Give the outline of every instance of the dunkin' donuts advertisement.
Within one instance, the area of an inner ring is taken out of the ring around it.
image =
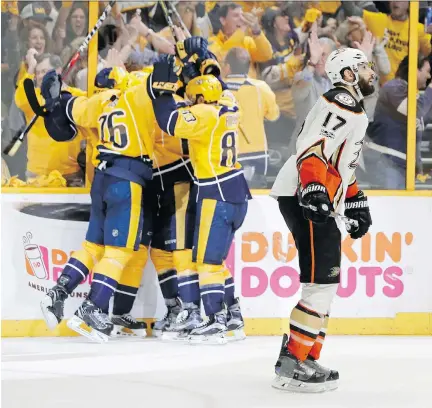
[[[400,312],[432,312],[432,252],[428,232],[432,228],[425,228],[425,223],[432,223],[432,199],[425,197],[370,197],[370,203],[373,225],[369,233],[360,240],[353,240],[344,232],[342,244],[342,264],[340,270],[332,271],[342,276],[332,311],[333,317],[393,317]],[[90,208],[89,203],[73,203],[67,202],[69,196],[65,196],[64,202],[42,203],[37,201],[48,200],[47,196],[31,196],[31,200],[17,195],[2,202],[2,223],[9,236],[3,236],[2,255],[2,319],[40,319],[39,300],[54,285],[71,253],[80,247],[86,232]],[[285,225],[275,200],[266,196],[258,196],[251,200],[247,217],[243,225],[236,235],[226,263],[234,276],[237,295],[241,298],[244,317],[252,318],[286,317],[290,309],[298,300],[300,292],[298,257],[293,238]],[[135,317],[161,317],[164,313],[164,305],[153,266],[150,261],[144,271],[142,283],[133,311]],[[67,317],[71,316],[88,293],[91,276],[80,284],[67,303],[65,312]],[[407,214],[405,208],[416,208],[415,212]]]

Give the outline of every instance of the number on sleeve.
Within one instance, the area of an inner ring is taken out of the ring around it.
[[[129,144],[129,139],[128,130],[126,125],[122,123],[115,124],[114,122],[116,118],[126,116],[125,112],[120,110],[116,110],[107,114],[104,114],[99,117],[100,127],[100,136],[102,143],[112,143],[113,147],[119,149],[125,149]]]
[[[221,139],[221,157],[220,166],[227,167],[233,167],[237,161],[236,138],[236,132],[231,131],[224,134]]]

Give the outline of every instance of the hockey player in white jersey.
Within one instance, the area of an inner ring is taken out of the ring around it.
[[[324,367],[317,363],[325,337],[331,302],[335,295],[340,279],[341,253],[341,234],[336,219],[330,216],[333,211],[340,214],[344,206],[344,215],[357,221],[357,226],[347,230],[353,239],[361,238],[368,230],[372,222],[366,196],[358,189],[354,173],[359,161],[368,120],[362,105],[362,98],[374,92],[372,82],[375,76],[364,53],[358,49],[345,48],[333,52],[327,59],[325,69],[334,86],[318,100],[306,118],[297,140],[296,154],[291,157],[280,171],[274,184],[271,195],[278,198],[279,208],[294,238],[299,255],[300,279],[302,286],[301,299],[290,314],[290,335],[284,334],[281,351],[275,367],[276,377],[272,385],[276,388],[300,392],[319,392],[338,387],[339,372]]]

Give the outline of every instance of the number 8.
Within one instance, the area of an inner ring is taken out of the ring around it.
[[[237,161],[236,138],[236,132],[231,131],[224,134],[221,139],[221,157],[220,166],[225,167],[233,167]]]

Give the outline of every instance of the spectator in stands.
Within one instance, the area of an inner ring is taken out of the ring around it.
[[[302,51],[300,47],[297,35],[292,28],[293,24],[289,17],[283,11],[275,7],[267,8],[262,18],[262,25],[266,35],[272,46],[273,51],[273,55],[272,59],[260,65],[262,72],[262,78],[269,84],[276,95],[276,101],[281,111],[280,117],[277,121],[266,123],[266,130],[268,135],[269,145],[272,155],[272,164],[279,170],[279,165],[283,164],[282,155],[278,153],[286,149],[287,142],[295,126],[295,110],[293,97],[291,88],[293,80],[295,74],[302,69],[303,59]]]
[[[220,9],[219,14],[219,19],[221,24],[221,28],[217,35],[213,36],[209,39],[209,49],[215,54],[219,61],[222,61],[227,53],[231,48],[238,47],[246,49],[249,53],[251,58],[251,64],[249,76],[253,78],[257,77],[255,64],[259,62],[266,62],[272,58],[273,51],[270,43],[262,31],[257,16],[251,13],[243,13],[242,8],[237,4],[233,3],[224,4]]]
[[[265,119],[272,121],[278,120],[279,114],[279,108],[276,102],[274,93],[264,81],[253,79],[247,76],[250,66],[250,58],[246,49],[234,47],[229,51],[223,64],[223,75],[227,88],[233,92],[239,104],[242,114],[240,122],[238,141],[238,158],[245,170],[245,176],[251,188],[267,188],[266,178],[268,163],[268,146],[264,123]]]
[[[43,118],[38,118],[35,124],[29,133],[27,138],[28,142],[28,150],[27,155],[28,161],[26,175],[27,179],[49,174],[56,169],[66,179],[69,186],[83,185],[83,174],[81,169],[77,162],[77,158],[80,151],[80,144],[83,137],[77,136],[72,142],[55,142],[48,134],[45,127]],[[33,56],[28,55],[28,71],[21,81],[19,82],[15,96],[16,105],[24,112],[27,124],[33,118],[34,114],[29,104],[24,89],[23,84],[24,78],[30,78],[35,81],[36,91],[39,103],[43,105],[43,99],[40,93],[40,86],[44,75],[50,70],[55,69],[60,72],[62,64],[59,57],[51,54],[43,54],[36,57],[33,53]],[[69,91],[76,95],[86,95],[82,92],[80,93],[69,88]]]
[[[336,33],[339,43],[343,46],[357,48],[363,51],[369,60],[374,63],[376,75],[374,84],[375,92],[364,99],[364,106],[370,122],[373,122],[375,107],[378,97],[379,91],[379,80],[380,76],[389,74],[391,69],[389,58],[384,48],[388,40],[388,36],[378,40],[374,38],[371,32],[367,31],[366,27],[362,19],[358,17],[354,17],[341,23]]]
[[[56,53],[60,54],[65,47],[70,47],[71,42],[77,37],[86,36],[88,29],[88,22],[87,17],[88,11],[85,3],[81,2],[74,2],[71,7],[64,7],[63,11],[66,10],[65,14],[62,11],[57,21],[57,25],[54,30],[55,48]]]
[[[19,19],[18,6],[13,2],[7,2],[1,1],[1,36],[2,40],[1,45],[1,100],[9,107],[13,99],[14,87],[14,78],[18,70],[21,60],[19,44],[19,37],[18,33]]]
[[[39,2],[35,2],[27,5],[23,8],[20,14],[21,19],[25,27],[32,23],[36,22],[37,23],[45,26],[46,27],[48,22],[53,22],[53,17],[47,14],[43,3]],[[52,34],[52,25],[49,25],[51,31],[47,31],[50,37]],[[54,17],[56,18],[56,11],[53,7],[52,12]]]
[[[408,55],[409,37],[409,1],[390,1],[390,15],[382,13],[367,11],[355,5],[354,2],[345,1],[341,4],[347,16],[361,16],[365,22],[367,29],[372,32],[373,36],[377,38],[382,38],[387,31],[389,39],[385,47],[391,66],[390,74],[381,76],[381,85],[394,78],[399,65],[404,57]],[[418,23],[418,34],[419,48],[420,52],[423,56],[427,56],[431,51],[431,35],[426,33],[423,24]]]
[[[22,61],[17,76],[16,82],[19,82],[24,75],[28,72],[29,66],[29,53],[32,61],[32,56],[39,55],[50,52],[52,47],[51,43],[51,39],[45,27],[38,23],[32,22],[22,29],[20,33],[20,52],[22,57]],[[31,72],[32,75],[35,72]]]
[[[396,78],[388,82],[381,88],[375,112],[374,122],[370,124],[368,131],[371,141],[368,145],[368,150],[365,156],[366,167],[371,179],[375,180],[380,188],[391,189],[405,189],[406,167],[407,133],[408,93],[408,72],[409,64],[407,55],[401,62],[396,73]],[[417,173],[422,173],[422,166],[420,152],[420,145],[424,128],[424,118],[432,107],[432,82],[426,89],[424,93],[417,98],[417,152],[416,163]],[[430,72],[431,68],[429,62],[426,58],[419,57],[417,68],[417,89],[425,89],[427,81],[431,78]]]
[[[292,89],[294,99],[296,114],[296,125],[290,143],[288,158],[295,150],[295,145],[297,136],[306,117],[320,96],[321,96],[331,88],[331,83],[326,74],[325,69],[325,63],[328,57],[336,48],[336,44],[330,39],[326,37],[318,38],[316,24],[314,24],[308,43],[308,49],[306,54],[302,71],[297,73],[294,78]]]

